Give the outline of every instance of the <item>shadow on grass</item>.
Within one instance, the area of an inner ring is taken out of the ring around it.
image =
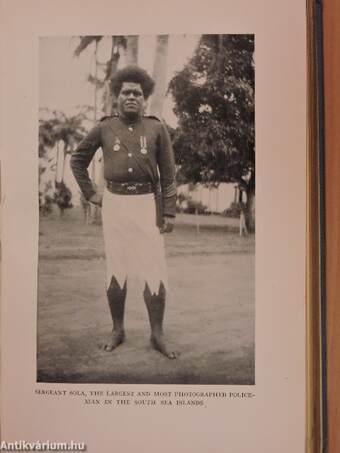
[[[165,368],[163,372],[157,370],[148,370],[148,372],[141,372],[136,369],[129,371],[129,373],[122,373],[118,371],[89,371],[85,373],[73,372],[51,371],[38,371],[37,378],[37,382],[54,383],[64,383],[119,384],[169,384],[192,385],[255,385],[255,378],[254,347],[248,347],[244,349],[244,356],[224,361],[223,365],[223,369],[218,366],[219,360],[225,353],[217,352],[209,354],[209,361],[216,364],[216,369],[200,369],[199,364],[196,365],[193,370],[187,370],[183,369],[174,373],[167,374]],[[178,362],[166,362],[173,363],[175,367],[182,360],[178,358]]]

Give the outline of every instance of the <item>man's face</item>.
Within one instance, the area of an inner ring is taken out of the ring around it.
[[[143,92],[140,84],[131,82],[123,82],[120,92],[117,99],[118,109],[120,113],[124,116],[130,117],[134,117],[143,113],[145,105],[145,100]]]

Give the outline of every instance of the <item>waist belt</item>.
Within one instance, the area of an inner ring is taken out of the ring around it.
[[[121,183],[110,180],[106,180],[107,189],[111,192],[116,194],[129,195],[135,195],[153,193],[154,191],[152,184],[148,182],[147,183],[127,182]]]

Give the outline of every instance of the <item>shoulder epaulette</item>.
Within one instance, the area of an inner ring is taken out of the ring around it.
[[[115,117],[118,117],[118,114],[114,114],[112,115],[108,115],[101,118],[100,119],[99,121],[101,122],[107,119]]]
[[[162,119],[156,116],[152,115],[144,115],[143,118],[152,119],[158,120],[158,121],[162,122]]]

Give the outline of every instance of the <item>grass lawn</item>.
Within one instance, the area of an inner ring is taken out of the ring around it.
[[[175,232],[165,237],[170,289],[166,308],[165,331],[171,345],[181,353],[179,359],[171,361],[152,349],[149,343],[149,330],[146,310],[138,285],[133,282],[129,286],[125,320],[127,337],[126,343],[110,353],[103,352],[98,348],[112,328],[105,292],[105,264],[101,225],[84,225],[80,209],[73,208],[61,219],[54,213],[48,217],[42,217],[40,223],[38,319],[38,381],[47,382],[214,384],[253,384],[255,372],[254,362],[255,278],[255,236],[238,237],[238,221],[217,216],[202,216],[178,215]],[[196,220],[200,222],[200,233],[197,234]]]

